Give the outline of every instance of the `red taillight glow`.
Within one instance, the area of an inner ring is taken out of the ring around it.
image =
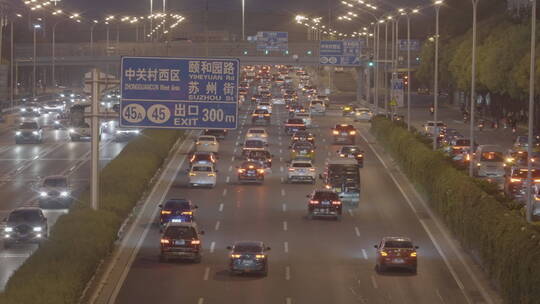
[[[191,211],[185,211],[180,214],[184,215],[191,215],[194,213]]]
[[[161,213],[163,215],[168,215],[172,213],[171,211],[167,210],[162,210]]]
[[[161,239],[160,242],[162,244],[169,244],[170,242],[170,240],[166,239]]]
[[[310,202],[308,203],[313,204],[317,204],[320,202],[316,200],[310,200]]]
[[[200,240],[192,240],[191,243],[193,245],[200,245]]]
[[[332,201],[332,205],[341,205],[341,201]]]

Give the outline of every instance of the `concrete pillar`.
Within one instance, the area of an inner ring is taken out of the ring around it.
[[[355,67],[357,84],[356,97],[357,102],[359,102],[363,99],[362,97],[365,87],[366,84],[364,80],[364,67]]]

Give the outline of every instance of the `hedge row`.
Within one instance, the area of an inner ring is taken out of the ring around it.
[[[101,171],[101,193],[100,208],[97,212],[89,208],[89,191],[84,192],[68,214],[61,217],[51,229],[49,238],[11,277],[4,292],[0,296],[0,304],[59,304],[63,303],[70,304],[77,303],[87,283],[93,275],[101,260],[111,252],[119,227],[146,190],[151,179],[164,162],[175,142],[184,135],[180,131],[146,130],[142,135],[128,143],[118,156]]]
[[[530,226],[518,212],[512,212],[485,191],[471,178],[462,171],[452,166],[441,152],[434,152],[419,139],[418,135],[407,131],[403,126],[381,117],[373,119],[371,131],[386,149],[397,161],[406,175],[424,193],[428,196],[430,204],[444,220],[465,249],[480,259],[483,267],[493,282],[498,286],[505,303],[540,303],[540,235],[533,226]]]

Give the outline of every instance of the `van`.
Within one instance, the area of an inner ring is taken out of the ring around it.
[[[475,176],[482,177],[504,177],[505,173],[504,162],[504,155],[503,148],[498,145],[480,145],[477,149],[473,159],[475,172]]]

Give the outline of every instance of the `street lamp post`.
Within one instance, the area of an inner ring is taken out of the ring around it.
[[[245,0],[242,0],[242,40],[245,41]]]
[[[385,111],[388,103],[388,62],[387,64],[388,58],[388,25],[389,21],[388,21],[386,22],[385,23],[385,41],[384,68],[384,78],[383,76],[384,81],[385,97],[384,96]]]
[[[52,79],[53,87],[56,88],[55,68],[55,59],[56,61],[55,54],[55,34],[57,25],[63,22],[65,20],[60,20],[53,25],[52,34]]]
[[[410,14],[409,12],[406,16],[407,20],[407,82],[408,80],[407,89],[407,130],[410,131],[410,126],[411,106],[411,68],[410,55],[411,57],[410,50],[411,47],[410,42],[411,37],[410,24]]]
[[[377,29],[376,42],[377,40],[376,47],[376,68],[375,72],[376,76],[376,82],[375,87],[376,85],[375,94],[375,100],[374,102],[376,110],[376,113],[378,113],[379,94],[380,82],[379,75],[380,71],[379,67],[380,63],[380,26],[381,22],[377,21],[376,27]]]
[[[94,43],[93,34],[95,26],[97,26],[98,22],[97,20],[93,20],[93,23],[90,28],[90,48],[91,54],[93,57],[94,53]]]
[[[530,68],[529,91],[529,102],[528,125],[528,137],[527,160],[527,165],[528,169],[527,174],[527,184],[526,193],[527,197],[526,216],[528,222],[532,222],[533,218],[534,206],[533,207],[532,196],[532,163],[531,159],[532,157],[533,144],[534,110],[534,96],[535,92],[534,87],[535,83],[536,45],[536,0],[532,0],[532,8],[531,33]]]
[[[472,69],[471,78],[471,89],[470,112],[470,135],[471,149],[469,154],[472,155],[474,147],[474,137],[475,117],[476,91],[476,58],[477,28],[477,7],[479,0],[472,0],[473,10],[473,20],[472,43],[472,64],[471,71]],[[469,164],[469,175],[472,177],[474,173],[474,163],[471,161]]]
[[[434,118],[433,141],[433,150],[437,150],[437,140],[439,135],[438,130],[437,122],[438,106],[438,65],[438,61],[439,53],[438,55],[439,41],[439,19],[440,5],[444,2],[441,0],[435,1],[436,23],[435,46],[435,53],[434,76]]]
[[[32,95],[35,99],[36,95],[36,66],[37,62],[36,58],[37,54],[36,41],[36,33],[37,29],[41,28],[41,25],[39,24],[34,24],[33,27],[33,80]]]

